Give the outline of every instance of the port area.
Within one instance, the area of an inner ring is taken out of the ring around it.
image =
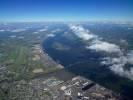
[[[60,79],[55,76],[50,76],[52,77],[45,78],[39,77],[41,78],[34,79],[28,82],[22,80],[18,82],[14,83],[10,90],[9,95],[10,99],[13,100],[122,100],[120,96],[112,91],[108,89],[107,89],[100,85],[94,82],[83,77],[79,76],[74,77],[66,81]]]

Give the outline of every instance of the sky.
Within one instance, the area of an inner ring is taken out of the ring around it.
[[[22,21],[26,22],[39,21],[107,21],[133,21],[133,0],[0,0],[0,21],[3,22],[13,22]]]

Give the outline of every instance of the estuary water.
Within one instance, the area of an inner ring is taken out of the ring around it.
[[[132,96],[133,90],[133,81],[129,79],[122,77],[114,73],[110,70],[109,70],[108,66],[100,64],[101,60],[104,56],[104,54],[103,53],[99,53],[91,50],[86,49],[85,46],[86,45],[82,40],[78,38],[73,34],[67,34],[71,32],[68,31],[68,32],[63,31],[59,32],[58,31],[54,37],[50,37],[43,42],[43,46],[45,51],[46,52],[56,61],[61,64],[64,65],[65,69],[66,70],[71,72],[77,75],[80,75],[87,78],[92,80],[106,87],[115,91],[116,92],[123,94],[128,97],[132,99],[133,99],[133,94]]]

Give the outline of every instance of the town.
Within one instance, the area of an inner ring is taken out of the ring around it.
[[[16,82],[16,84],[14,84],[10,91],[10,95],[9,95],[11,100],[122,100],[119,95],[115,93],[108,89],[104,88],[104,87],[99,85],[92,81],[87,79],[80,76],[77,76],[67,81],[66,82],[55,77],[51,77],[47,79],[42,78],[38,79],[34,79],[29,82],[24,81]]]

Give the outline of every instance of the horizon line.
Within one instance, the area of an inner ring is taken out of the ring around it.
[[[120,20],[81,20],[73,21],[69,21],[55,20],[51,21],[53,20],[44,21],[46,20],[38,21],[21,21],[17,20],[19,21],[0,21],[0,23],[42,23],[47,22],[51,23],[49,22],[53,23],[60,22],[64,23],[75,22],[110,22],[114,23],[112,22],[117,23],[133,23],[133,21],[129,20],[122,20],[124,21]]]

